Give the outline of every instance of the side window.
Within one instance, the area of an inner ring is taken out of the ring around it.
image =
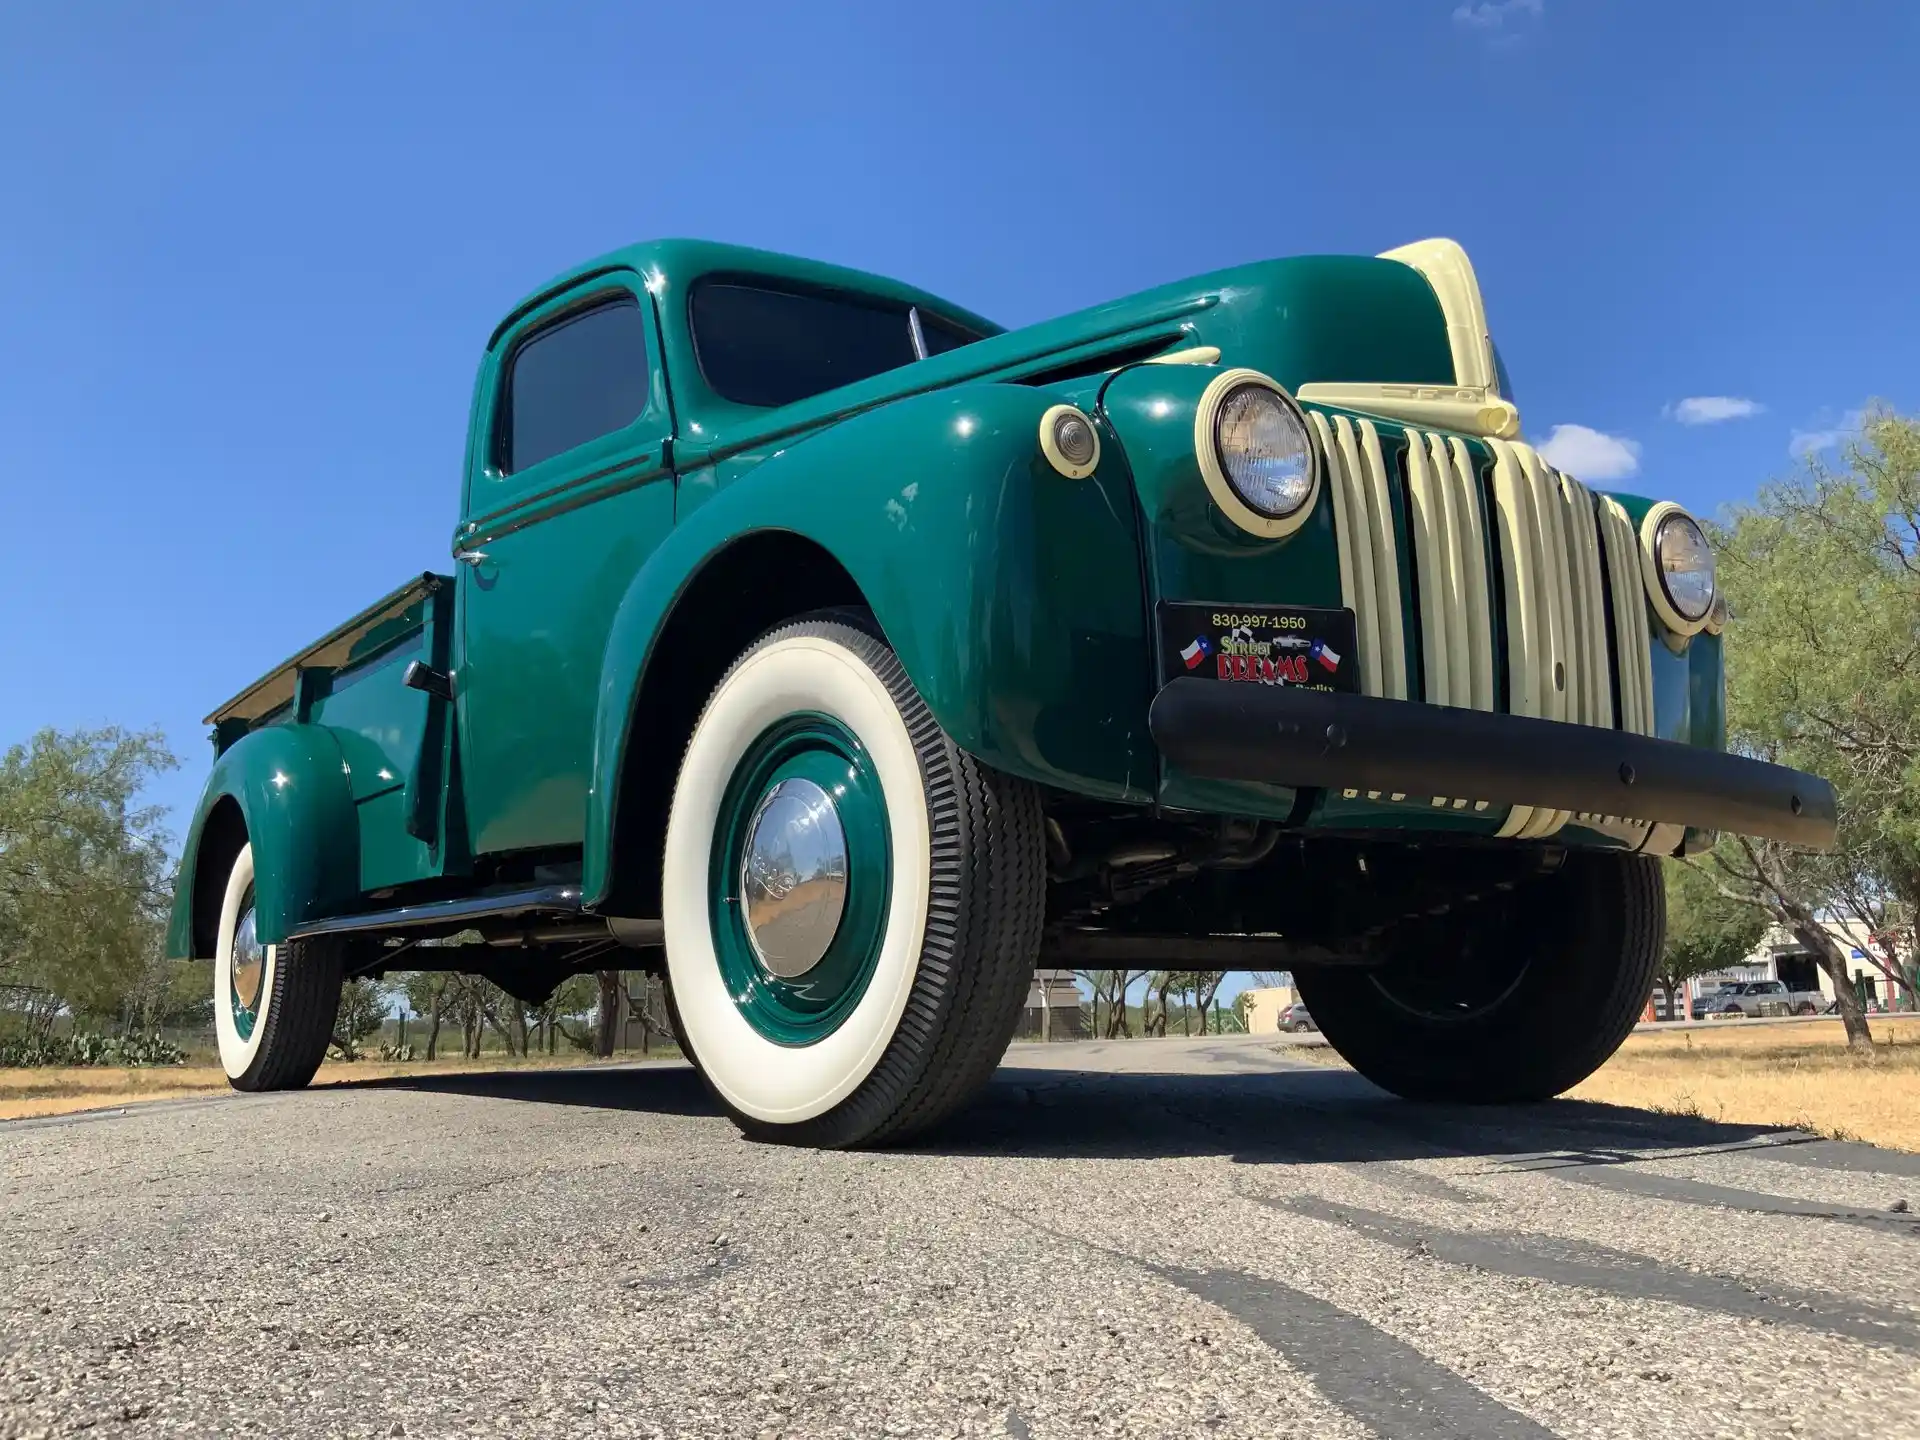
[[[635,298],[623,295],[566,317],[522,342],[512,357],[496,432],[495,462],[503,472],[514,473],[624,427],[642,415],[648,401],[650,382],[644,316]]]
[[[920,316],[923,334],[929,356],[937,356],[975,342],[979,337],[940,317],[931,314],[923,310]]]

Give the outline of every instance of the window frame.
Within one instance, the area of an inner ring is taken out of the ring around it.
[[[507,480],[526,475],[633,429],[654,410],[655,377],[658,365],[646,297],[615,277],[613,283],[594,286],[578,296],[562,296],[554,309],[543,307],[530,314],[511,337],[498,364],[485,457],[485,469],[497,478]],[[510,468],[513,421],[513,391],[516,368],[524,351],[544,336],[599,311],[625,307],[633,308],[639,315],[643,370],[647,376],[646,396],[638,413],[624,424],[592,436],[517,469]]]

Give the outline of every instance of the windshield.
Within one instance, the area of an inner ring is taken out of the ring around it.
[[[723,399],[757,407],[779,407],[909,364],[918,359],[908,305],[850,294],[785,290],[744,281],[707,280],[695,285],[688,308],[696,353],[706,383]],[[919,318],[928,355],[940,354],[979,338],[951,322],[923,311]]]

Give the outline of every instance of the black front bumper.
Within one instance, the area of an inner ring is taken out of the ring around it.
[[[1752,759],[1620,731],[1375,697],[1181,677],[1164,686],[1150,707],[1150,730],[1167,761],[1194,776],[1270,783],[1295,788],[1342,788],[1531,806],[1644,821],[1677,823],[1827,849],[1836,839],[1836,798],[1831,784],[1819,777]]]

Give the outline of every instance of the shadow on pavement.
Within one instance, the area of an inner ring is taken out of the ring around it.
[[[1634,1152],[1749,1145],[1767,1136],[1776,1150],[1803,1138],[1775,1127],[1725,1123],[1576,1100],[1496,1107],[1410,1103],[1389,1095],[1347,1071],[1334,1069],[1212,1075],[1172,1073],[1109,1075],[1004,1067],[978,1102],[912,1148],[950,1153],[992,1153],[1042,1157],[1162,1158],[1225,1155],[1247,1164],[1350,1163],[1474,1156],[1515,1158],[1571,1152],[1629,1159]]]
[[[590,1066],[550,1069],[506,1069],[342,1082],[333,1088],[344,1090],[398,1090],[422,1093],[463,1095],[511,1101],[681,1115],[718,1115],[720,1111],[693,1070],[682,1063],[658,1063],[629,1066]]]
[[[1630,1158],[1635,1152],[1717,1148],[1766,1142],[1775,1154],[1815,1139],[1773,1127],[1733,1124],[1574,1100],[1505,1107],[1412,1104],[1387,1095],[1346,1070],[1320,1068],[1233,1074],[1118,1074],[1020,1067],[1004,1065],[977,1101],[947,1123],[904,1147],[900,1153],[1001,1155],[1043,1158],[1160,1158],[1228,1156],[1244,1164],[1348,1163],[1472,1156],[1515,1158],[1589,1153],[1596,1158]],[[542,1070],[505,1070],[352,1082],[342,1088],[464,1095],[524,1103],[718,1118],[720,1109],[688,1066],[675,1064]]]

